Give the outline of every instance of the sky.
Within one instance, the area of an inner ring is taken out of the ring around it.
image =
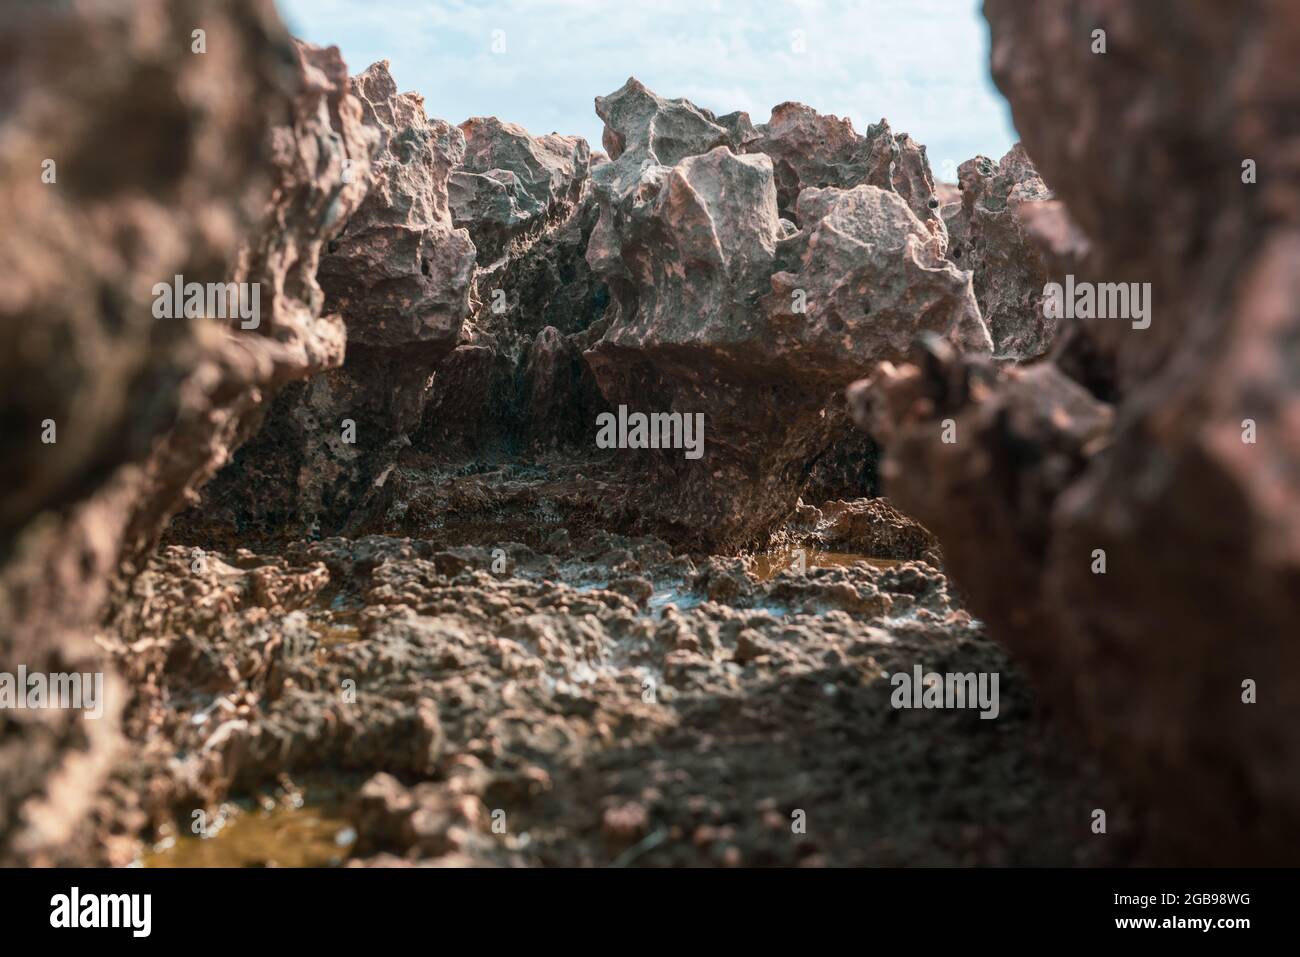
[[[296,36],[319,45],[338,45],[352,74],[386,58],[399,88],[423,93],[429,115],[458,123],[472,116],[497,116],[539,134],[551,132],[582,136],[600,149],[602,125],[593,108],[594,97],[615,91],[632,75],[664,98],[684,97],[719,114],[745,109],[755,124],[768,121],[772,107],[787,100],[801,101],[822,113],[849,117],[859,132],[884,116],[896,133],[906,132],[925,145],[936,177],[955,182],[957,164],[977,154],[999,159],[1017,139],[1008,108],[989,77],[987,27],[976,0],[277,0],[282,15]]]

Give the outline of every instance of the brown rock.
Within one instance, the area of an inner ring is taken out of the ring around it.
[[[1052,195],[1019,143],[996,164],[981,155],[959,166],[961,204],[944,210],[949,237],[948,257],[962,268],[971,270],[977,299],[993,340],[995,355],[1023,361],[1043,355],[1051,345],[1058,320],[1044,316],[1043,288],[1050,280],[1049,261],[1031,236],[1025,220],[1035,216],[1035,208],[1051,203]],[[1061,204],[1052,204],[1058,218],[1065,216]],[[1067,230],[1072,227],[1063,223],[1048,228]]]
[[[148,0],[125,8],[30,5],[13,12],[0,51],[0,80],[12,96],[3,134],[9,146],[0,176],[0,216],[23,227],[0,236],[6,279],[0,298],[0,329],[11,346],[0,361],[4,384],[1,417],[20,426],[6,432],[0,513],[0,663],[39,671],[107,671],[91,638],[118,560],[150,545],[166,519],[215,465],[250,402],[222,391],[227,384],[271,386],[329,355],[333,345],[328,327],[317,332],[307,297],[275,290],[266,324],[288,339],[283,345],[206,320],[154,319],[153,286],[182,274],[186,283],[226,281],[241,238],[266,236],[272,187],[295,187],[300,168],[291,154],[299,142],[314,139],[315,106],[326,93],[318,53],[304,52],[296,78],[294,50],[268,2],[211,3],[200,0]],[[84,722],[80,713],[51,709],[17,723],[6,710],[0,720],[0,862],[76,861],[78,829],[110,766],[125,692],[110,671],[104,720]],[[238,281],[273,281],[274,241],[248,239],[233,272]],[[224,40],[201,55],[191,52],[191,32],[197,22]],[[287,244],[305,241],[313,226],[293,224]],[[57,442],[40,441],[47,418],[57,428]],[[55,162],[53,181],[40,180],[45,159]]]
[[[1300,836],[1300,655],[1293,635],[1300,610],[1300,401],[1294,367],[1300,258],[1300,176],[1293,129],[1283,117],[1295,109],[1300,16],[1284,3],[1230,9],[1206,0],[1181,7],[1177,38],[1157,9],[1079,0],[1068,14],[1056,7],[987,0],[995,78],[1008,96],[1026,148],[1093,244],[1080,281],[1151,283],[1151,326],[1140,330],[1123,320],[1074,320],[1049,362],[992,377],[935,349],[907,367],[881,370],[874,385],[875,435],[889,447],[885,481],[890,495],[940,537],[951,570],[979,616],[1029,664],[1047,700],[1073,719],[1147,809],[1156,857],[1170,862],[1282,863]],[[1249,69],[1225,36],[1254,36]],[[958,442],[944,445],[938,435],[943,417],[954,420]],[[1106,28],[1108,53],[1091,53],[1092,29]],[[1241,182],[1246,157],[1258,163],[1259,183]],[[1243,703],[1243,681],[1258,682],[1258,704]]]
[[[475,252],[467,231],[454,228],[447,193],[448,176],[464,154],[464,136],[451,124],[426,118],[422,97],[413,93],[399,94],[384,60],[351,79],[351,90],[362,106],[365,124],[379,140],[370,190],[321,258],[318,275],[328,309],[340,313],[347,330],[347,357],[343,367],[285,391],[275,403],[262,430],[213,486],[204,509],[218,513],[228,527],[283,532],[289,527],[327,532],[354,526],[390,475],[397,455],[421,420],[433,368],[455,348],[468,307]]]
[[[798,197],[805,188],[835,187],[848,189],[862,184],[898,192],[917,216],[936,235],[942,234],[943,224],[924,147],[905,134],[895,136],[884,118],[860,136],[847,118],[820,114],[802,103],[786,102],[775,107],[768,122],[757,129],[755,138],[744,137],[744,152],[766,154],[772,159],[781,216],[796,223]]]
[[[609,325],[585,354],[608,404],[629,411],[703,413],[706,433],[703,458],[692,461],[680,450],[621,450],[617,453],[642,476],[628,501],[660,531],[707,548],[760,543],[791,510],[810,464],[839,436],[843,422],[835,396],[858,370],[881,358],[902,356],[916,334],[927,329],[975,351],[988,351],[988,339],[966,275],[942,258],[943,242],[922,225],[899,194],[865,185],[851,190],[805,189],[798,200],[801,231],[789,236],[779,222],[771,159],[761,153],[738,156],[725,147],[683,159],[670,169],[629,148],[617,161],[592,173],[601,214],[587,249],[587,261],[610,288]],[[643,143],[647,136],[625,128],[617,136],[629,143]]]
[[[535,138],[521,127],[492,118],[475,117],[459,125],[467,143],[464,159],[450,176],[449,197],[455,225],[469,230],[478,254],[479,268],[487,268],[505,254],[508,246],[534,235],[548,224],[567,217],[581,196],[589,164],[589,149],[584,139],[553,134]]]

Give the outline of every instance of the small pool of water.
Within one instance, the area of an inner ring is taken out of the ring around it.
[[[211,837],[204,838],[188,833],[162,841],[140,859],[143,867],[321,867],[340,866],[345,860],[357,837],[350,823],[338,813],[310,805],[300,807],[279,806],[269,811],[257,809],[242,813],[232,819]]]

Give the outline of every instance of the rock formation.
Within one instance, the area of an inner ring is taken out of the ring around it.
[[[1050,362],[996,374],[933,344],[902,368],[884,368],[850,397],[886,449],[885,488],[898,504],[939,536],[951,570],[976,613],[1027,663],[1049,702],[1072,719],[1138,795],[1152,818],[1153,852],[1166,861],[1279,863],[1290,859],[1300,831],[1300,668],[1294,623],[1300,608],[1300,440],[1295,362],[1300,316],[1300,190],[1294,125],[1300,17],[1290,5],[1262,3],[1232,9],[1204,0],[1184,6],[1176,38],[1156,8],[1077,0],[1069,8],[987,0],[995,79],[1010,100],[1023,143],[1093,246],[1084,260],[1051,209],[1035,227],[1083,281],[1152,284],[1150,328],[1116,320],[1069,320]],[[1108,53],[1092,53],[1092,30],[1106,29]],[[955,421],[957,443],[939,441],[944,417]],[[1222,42],[1227,35],[1253,37],[1248,47]]]
[[[704,548],[759,543],[792,511],[803,485],[831,498],[865,494],[875,477],[861,465],[870,443],[854,436],[842,412],[841,388],[874,360],[901,357],[918,331],[935,331],[976,352],[990,348],[966,275],[942,258],[945,237],[923,148],[881,124],[859,138],[847,122],[787,103],[758,129],[742,113],[719,117],[684,100],[664,100],[634,80],[596,103],[610,157],[592,159],[584,141],[555,134],[539,136],[492,118],[472,118],[457,130],[425,119],[418,96],[398,95],[383,63],[353,81],[381,140],[376,186],[320,265],[328,306],[348,322],[348,359],[343,368],[284,392],[264,429],[212,488],[205,509],[245,532],[277,528],[328,533],[393,527],[388,515],[405,516],[436,468],[482,465],[562,448],[596,459],[596,416],[638,402],[645,412],[704,413],[710,436],[707,461],[685,461],[679,453],[611,457],[625,487],[606,512],[613,526],[642,527]],[[799,158],[809,139],[831,134],[826,161]],[[780,189],[802,191],[780,217]],[[785,171],[778,187],[770,152]]]
[[[820,114],[802,103],[788,102],[774,107],[769,122],[756,128],[755,135],[743,143],[744,152],[765,154],[771,158],[777,187],[779,211],[783,217],[797,222],[797,202],[802,189],[831,187],[848,188],[864,184],[898,192],[921,221],[937,234],[942,231],[942,220],[924,147],[905,134],[894,136],[886,119],[869,126],[865,134],[856,133],[850,120]]]
[[[993,340],[995,355],[1023,361],[1045,354],[1052,342],[1057,321],[1045,315],[1042,290],[1051,277],[1045,255],[1030,235],[1025,220],[1035,214],[1035,208],[1053,199],[1023,148],[1018,144],[996,164],[982,156],[963,162],[959,168],[960,203],[942,208],[949,239],[948,256],[963,269],[971,269],[977,300]]]
[[[763,124],[660,97],[635,80],[596,102],[607,158],[579,139],[477,116],[454,127],[399,90],[383,61],[350,79],[338,52],[290,41],[266,0],[142,0],[134,5],[21,5],[0,44],[0,85],[11,94],[0,120],[0,265],[0,421],[0,671],[106,673],[103,719],[60,708],[0,709],[0,863],[126,863],[197,810],[332,775],[365,863],[1097,863],[1146,856],[1163,862],[1284,863],[1300,835],[1300,671],[1293,631],[1300,603],[1300,408],[1295,348],[1300,324],[1300,172],[1294,126],[1300,15],[1262,0],[1237,10],[1193,0],[1175,38],[1157,10],[1092,0],[1052,6],[987,0],[996,78],[1011,99],[1025,148],[963,164],[959,194],[933,181],[923,147],[882,121],[859,135],[847,121],[786,102]],[[971,714],[894,714],[885,670],[922,662],[1005,677],[998,736]],[[1151,283],[1152,323],[1044,317],[1043,287],[1078,282]],[[159,316],[157,287],[175,280],[260,290],[254,317],[203,306],[185,318]],[[1124,804],[1043,716],[1064,716],[1140,804],[1136,840]],[[656,413],[654,447],[596,442],[603,414]],[[791,842],[789,810],[811,806],[829,831]],[[488,838],[487,809],[510,808],[510,839]],[[1094,807],[1116,810],[1105,844],[1086,829]],[[1094,28],[1108,30],[1109,54],[1091,53]],[[704,423],[693,447],[673,420]]]
[[[511,246],[517,246],[542,230],[546,224],[567,217],[580,197],[590,161],[590,151],[584,139],[553,134],[535,138],[519,127],[492,117],[475,117],[459,125],[467,144],[463,160],[450,177],[449,190],[455,226],[466,228],[474,241],[479,268],[491,268]]]
[[[919,331],[932,331],[970,350],[988,352],[989,342],[967,275],[943,258],[943,238],[927,229],[900,194],[871,185],[802,189],[793,213],[799,228],[780,216],[772,159],[762,152],[735,153],[723,142],[726,131],[685,101],[663,101],[632,80],[619,91],[596,101],[613,161],[592,173],[601,215],[588,245],[587,260],[612,293],[606,329],[586,355],[608,404],[642,412],[703,413],[707,434],[704,458],[692,462],[680,449],[625,451],[629,467],[645,477],[637,509],[652,516],[653,527],[704,547],[747,544],[762,540],[791,510],[808,468],[833,442],[842,426],[835,395],[856,371],[879,359],[901,357]]]
[[[320,319],[313,249],[360,193],[342,184],[342,159],[355,149],[363,170],[366,156],[337,83],[337,54],[291,44],[268,2],[146,1],[124,9],[31,6],[12,13],[0,72],[15,99],[2,132],[10,145],[0,177],[0,205],[6,222],[25,224],[0,238],[6,280],[0,298],[0,329],[12,344],[1,361],[6,442],[0,534],[0,662],[35,672],[107,671],[105,717],[95,722],[67,709],[0,713],[0,862],[59,862],[72,847],[113,759],[125,689],[93,640],[114,573],[133,574],[168,519],[224,460],[248,416],[278,385],[341,357],[338,323]],[[179,275],[188,282],[260,283],[264,313],[256,330],[203,317],[158,318],[155,286]],[[87,71],[68,68],[106,55],[115,50],[113,67]],[[198,25],[223,41],[199,49]]]
[[[381,487],[421,418],[433,367],[456,346],[467,311],[475,252],[466,230],[454,228],[447,192],[448,176],[464,154],[464,137],[458,129],[440,120],[428,120],[419,94],[399,93],[384,61],[351,79],[352,94],[362,104],[364,123],[378,140],[371,189],[322,256],[318,274],[327,310],[339,312],[346,326],[347,354],[343,367],[284,391],[268,415],[266,427],[236,457],[234,467],[212,486],[204,510],[221,514],[230,527],[257,532],[279,529],[341,529]]]
[[[210,350],[181,391],[183,409],[165,444],[156,449],[145,470],[149,482],[128,528],[128,557],[135,568],[154,549],[168,519],[182,507],[199,502],[199,490],[261,426],[272,400],[287,385],[343,364],[345,331],[339,315],[323,311],[325,297],[316,276],[325,243],[339,233],[366,193],[375,133],[362,123],[361,102],[349,95],[346,68],[336,48],[323,49],[295,41],[299,83],[290,123],[271,132],[273,191],[267,212],[237,252],[231,282],[258,284],[263,314],[255,330],[225,327],[218,346]]]
[[[584,260],[586,244],[596,220],[595,203],[587,187],[591,156],[585,140],[556,134],[534,137],[520,127],[491,118],[473,118],[460,125],[467,139],[466,161],[451,175],[451,200],[457,225],[468,229],[478,251],[473,312],[455,352],[438,368],[421,429],[413,439],[414,446],[441,459],[474,457],[485,460],[579,437],[587,409],[599,398],[579,356],[584,332],[603,313],[607,295]]]

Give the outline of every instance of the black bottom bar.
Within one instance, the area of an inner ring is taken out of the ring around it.
[[[1296,874],[1291,870],[1056,870],[601,871],[305,870],[125,870],[0,870],[0,904],[6,943],[40,936],[55,941],[73,934],[132,945],[146,940],[174,944],[318,943],[335,947],[351,941],[373,945],[395,934],[449,944],[458,931],[498,945],[504,935],[540,943],[585,940],[591,947],[674,940],[682,944],[713,938],[732,945],[749,940],[769,946],[780,936],[807,943],[843,937],[876,943],[881,938],[990,941],[1094,938],[1232,942],[1259,930],[1279,932],[1291,922]],[[78,924],[116,921],[117,927],[51,926],[72,924],[74,886]],[[144,899],[116,895],[148,895],[148,937],[135,935],[146,926]]]

